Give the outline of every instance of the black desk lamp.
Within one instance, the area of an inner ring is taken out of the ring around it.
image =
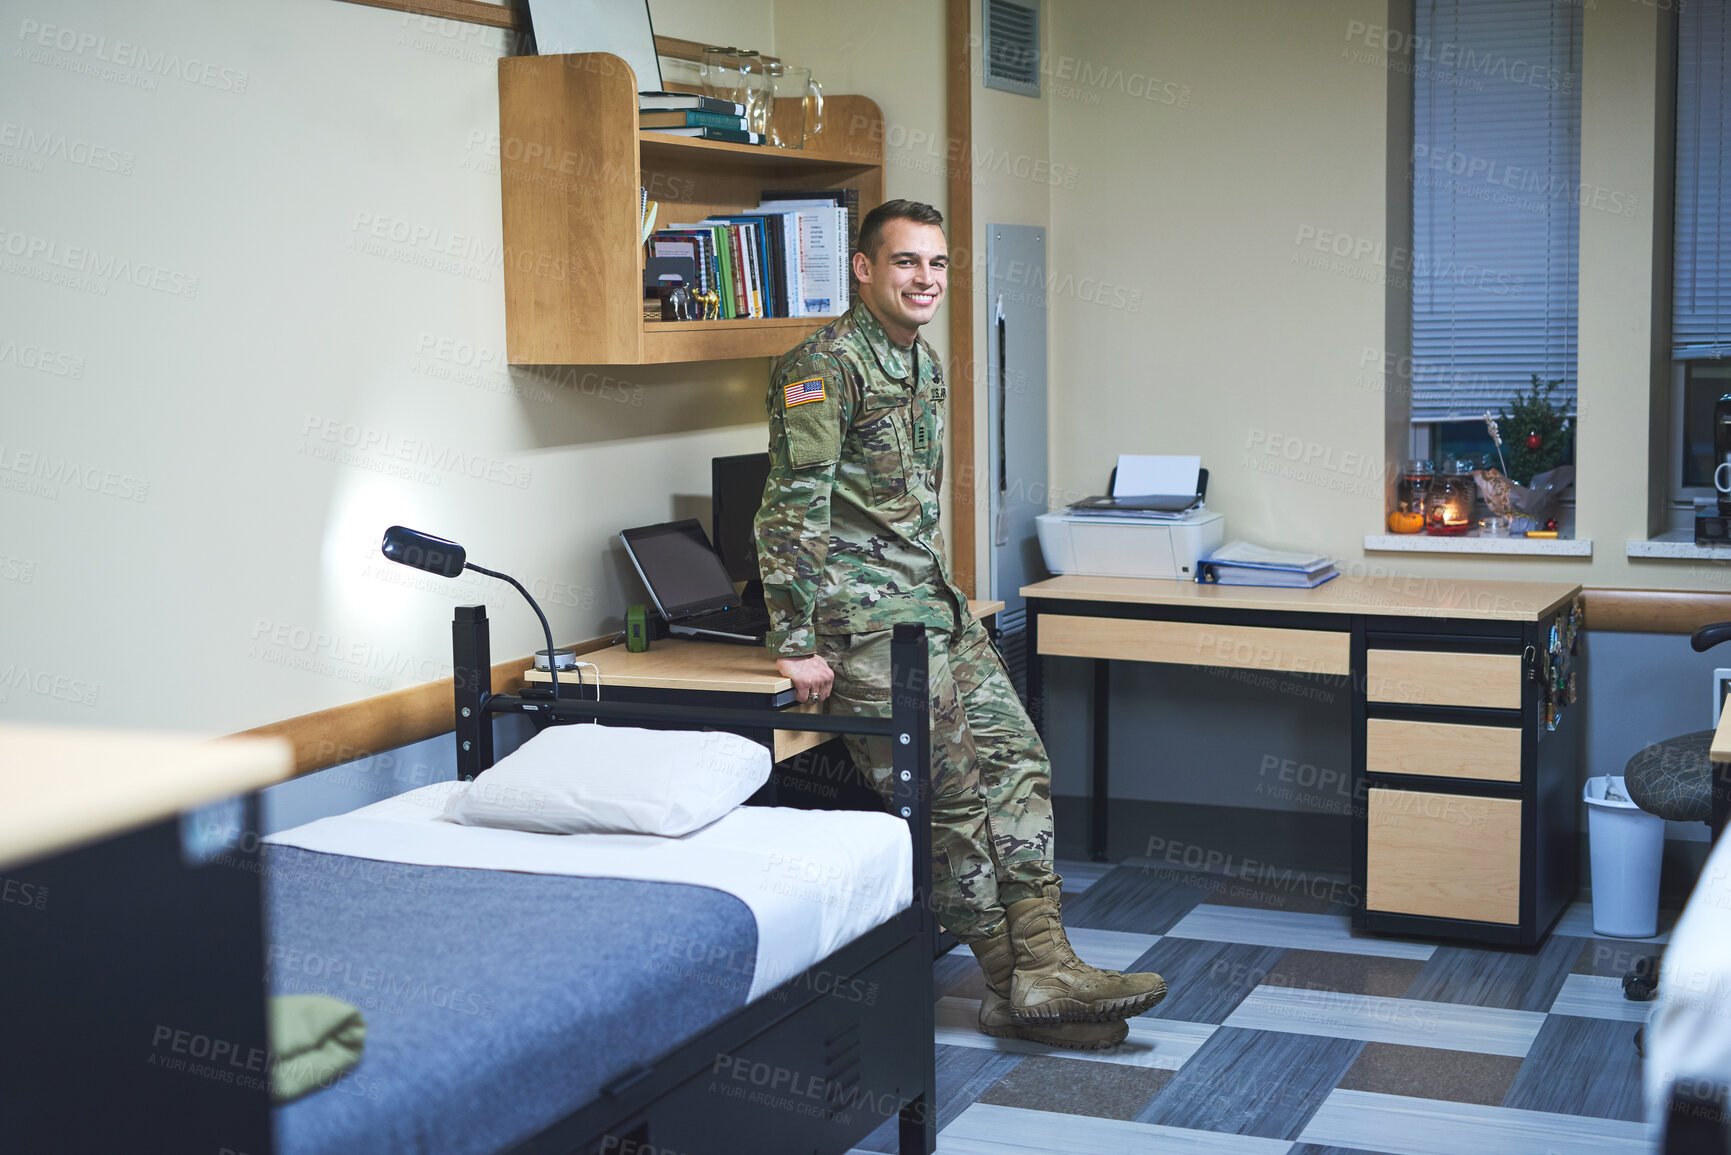
[[[383,555],[392,561],[448,578],[456,578],[466,569],[508,582],[520,592],[533,608],[542,625],[547,644],[548,666],[554,699],[558,699],[558,688],[556,655],[549,624],[542,610],[529,593],[517,580],[506,574],[486,569],[467,562],[464,548],[454,542],[400,526],[392,526],[385,531],[381,547]]]

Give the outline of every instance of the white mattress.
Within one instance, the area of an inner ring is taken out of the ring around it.
[[[447,798],[462,784],[449,781],[426,786],[348,813],[315,821],[268,837],[266,841],[308,850],[390,862],[700,885],[730,893],[745,903],[757,919],[758,947],[750,998],[756,998],[887,919],[911,902],[912,852],[906,822],[887,814],[742,806],[705,828],[677,838],[619,834],[546,834],[459,825],[442,817]]]

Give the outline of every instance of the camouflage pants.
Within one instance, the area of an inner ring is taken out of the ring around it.
[[[1042,886],[1056,880],[1052,863],[1053,839],[1049,762],[1042,743],[1024,710],[984,627],[970,617],[958,633],[927,632],[930,650],[933,902],[940,923],[964,942],[981,941],[998,932],[1009,904],[1040,895]],[[836,672],[828,712],[887,718],[890,712],[890,630],[861,634],[820,636],[818,651]],[[887,799],[892,789],[890,739],[849,736],[845,738],[850,755]]]

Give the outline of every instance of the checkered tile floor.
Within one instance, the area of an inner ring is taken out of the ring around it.
[[[1353,934],[1337,887],[1248,883],[1133,860],[1116,867],[1064,862],[1066,925],[1079,955],[1105,968],[1159,971],[1172,990],[1160,1006],[1131,1022],[1127,1043],[1105,1052],[1068,1052],[981,1035],[973,1028],[982,979],[965,946],[936,962],[939,1155],[1004,1152],[1074,1155],[1169,1151],[1271,1155],[1513,1155],[1652,1151],[1656,1136],[1641,1120],[1640,1062],[1631,1040],[1648,1007],[1622,999],[1619,976],[1666,938],[1637,941],[1593,937],[1588,906],[1573,906],[1542,945],[1525,951]],[[863,1143],[861,1151],[893,1152],[888,1126]]]

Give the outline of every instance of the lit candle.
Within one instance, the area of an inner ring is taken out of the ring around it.
[[[1467,532],[1470,527],[1470,518],[1473,499],[1473,481],[1470,473],[1454,472],[1439,476],[1433,484],[1427,532],[1434,534],[1458,534]]]

